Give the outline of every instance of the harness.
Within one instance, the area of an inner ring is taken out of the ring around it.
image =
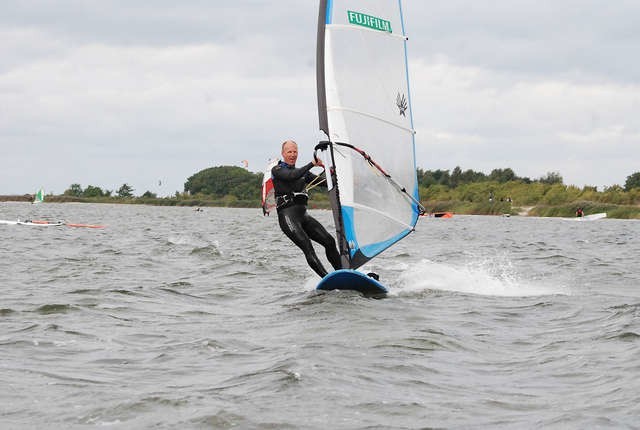
[[[302,205],[306,205],[308,200],[308,194],[305,192],[292,192],[280,196],[276,196],[276,210],[281,209],[292,206],[297,204]]]

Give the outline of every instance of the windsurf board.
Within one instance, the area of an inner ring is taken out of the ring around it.
[[[340,269],[326,275],[320,282],[316,288],[318,290],[330,291],[331,290],[355,290],[367,296],[380,296],[388,294],[388,289],[376,279],[356,270],[346,269]]]

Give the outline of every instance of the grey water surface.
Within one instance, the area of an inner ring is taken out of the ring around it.
[[[413,233],[362,269],[376,271],[392,293],[385,299],[371,299],[352,292],[316,293],[317,279],[300,253],[280,232],[275,217],[262,217],[260,209],[180,208],[104,204],[0,203],[0,219],[43,218],[107,225],[104,229],[0,225],[0,429],[60,428],[169,429],[231,428],[255,429],[588,428],[640,428],[640,222],[608,219],[586,222],[542,218],[458,216],[449,219],[423,218]],[[333,221],[328,210],[311,212],[331,230]]]

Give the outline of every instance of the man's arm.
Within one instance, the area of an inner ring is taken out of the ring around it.
[[[279,165],[276,165],[271,171],[273,178],[278,180],[289,181],[298,179],[305,175],[314,165],[312,161],[306,165],[302,167],[293,169],[283,168]]]

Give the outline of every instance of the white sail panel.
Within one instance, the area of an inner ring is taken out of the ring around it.
[[[407,72],[406,46],[400,2],[396,0],[327,0],[322,2],[325,8],[323,35],[322,70],[324,90],[318,93],[326,98],[319,101],[319,109],[326,109],[326,124],[321,124],[332,144],[335,175],[339,194],[337,201],[342,230],[352,261],[351,267],[360,265],[412,231],[418,217],[418,192],[415,165],[414,137]],[[375,166],[363,156],[362,151],[370,156]],[[400,191],[398,185],[407,192]]]

